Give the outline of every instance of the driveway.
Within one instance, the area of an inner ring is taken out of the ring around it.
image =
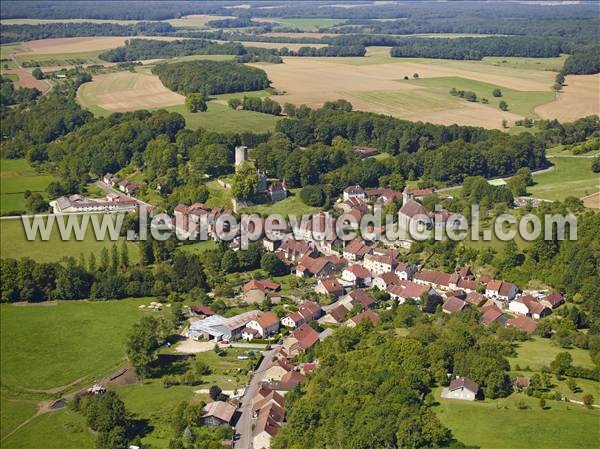
[[[252,440],[252,401],[256,394],[259,388],[259,384],[263,379],[263,373],[267,368],[277,348],[264,353],[263,359],[257,370],[254,373],[249,385],[246,389],[241,401],[241,415],[235,427],[235,433],[239,435],[239,439],[233,441],[234,449],[253,449]]]

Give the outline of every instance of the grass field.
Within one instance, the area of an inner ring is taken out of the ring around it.
[[[14,82],[15,82],[19,80],[19,78],[17,74],[9,73],[11,74],[5,74],[1,76],[4,76],[2,77]]]
[[[476,93],[479,100],[486,98],[489,102],[488,106],[497,109],[500,101],[506,101],[510,111],[520,115],[527,116],[533,114],[535,108],[540,105],[553,101],[555,97],[554,93],[549,91],[525,91],[515,90],[496,85],[459,77],[440,77],[418,80],[404,81],[421,87],[425,86],[430,90],[435,92],[442,96],[451,97],[449,92],[452,87],[458,90],[472,91]],[[498,98],[493,97],[492,92],[496,88],[502,89],[502,97]],[[463,98],[458,101],[466,101]]]
[[[52,175],[39,174],[33,169],[25,159],[0,159],[0,214],[4,215],[12,211],[25,211],[25,199],[22,194],[27,190],[40,193],[46,197],[45,190],[47,186],[53,179]]]
[[[440,405],[435,410],[443,424],[450,428],[457,439],[466,444],[475,445],[483,449],[551,449],[558,448],[581,449],[596,449],[600,438],[600,411],[587,409],[581,406],[554,401],[547,401],[547,408],[543,411],[538,404],[538,400],[524,395],[512,395],[505,399],[471,402],[439,398],[439,389],[434,394]],[[521,400],[529,407],[524,410],[518,409],[517,404]]]
[[[73,239],[66,241],[62,241],[56,224],[48,241],[42,241],[39,237],[34,241],[27,240],[21,219],[0,220],[0,257],[7,258],[14,258],[29,257],[39,262],[57,262],[68,256],[79,258],[82,253],[88,261],[89,255],[93,252],[98,260],[103,247],[109,249],[116,243],[109,240],[107,235],[104,241],[95,240],[92,225],[88,226],[84,240],[80,241]],[[139,250],[135,244],[128,242],[130,261],[134,264],[139,258]]]
[[[234,110],[223,104],[210,101],[206,112],[196,113],[191,113],[182,105],[167,107],[167,111],[177,112],[184,116],[186,123],[186,127],[193,129],[202,128],[222,132],[261,132],[274,131],[276,122],[282,117],[251,111]],[[239,97],[244,95],[240,92]]]
[[[315,212],[317,208],[309,206],[302,202],[299,195],[299,189],[292,189],[292,195],[285,199],[271,204],[257,205],[252,206],[243,210],[246,213],[255,213],[261,215],[280,214],[287,218],[290,214],[295,215],[299,220],[303,214],[310,214]]]
[[[206,184],[209,194],[209,198],[206,203],[208,207],[221,207],[227,209],[232,209],[232,197],[231,190],[223,188],[217,181],[211,181]]]
[[[566,77],[565,85],[559,94],[556,101],[548,104],[542,105],[536,108],[536,113],[541,117],[547,119],[557,119],[562,122],[570,122],[582,117],[600,114],[600,74],[593,75],[570,75]]]
[[[563,200],[569,196],[582,197],[600,191],[600,174],[593,173],[591,169],[592,159],[588,157],[579,157],[557,156],[550,159],[554,166],[552,170],[545,172],[532,175],[536,185],[527,188],[532,196],[549,200]]]
[[[65,409],[63,409],[35,417],[32,421],[4,440],[1,443],[3,449],[30,449],[34,448],[55,449],[93,449],[95,447],[95,437],[89,430],[83,416],[75,412]]]
[[[33,54],[25,53],[16,55],[16,58],[19,63],[26,66],[38,65],[42,67],[48,67],[91,64],[101,64],[106,62],[99,59],[98,56],[101,51],[84,51],[82,52],[55,54]]]
[[[534,371],[540,371],[543,366],[549,366],[558,353],[567,351],[573,356],[573,365],[588,368],[593,368],[594,366],[588,351],[576,348],[572,349],[565,349],[555,345],[548,339],[544,339],[536,336],[534,339],[521,343],[517,349],[517,357],[509,359],[512,369],[515,370],[518,364],[522,371],[528,366]]]
[[[37,413],[37,402],[34,400],[11,397],[5,393],[0,393],[0,440],[2,440],[20,424]]]
[[[263,20],[265,21],[279,23],[283,25],[287,28],[297,28],[304,31],[315,31],[321,28],[331,27],[344,22],[346,20],[340,19],[314,18],[276,18],[270,19],[271,18]]]
[[[213,240],[205,240],[207,241],[196,242],[191,244],[181,245],[177,250],[192,254],[199,254],[207,250],[216,249],[217,247],[217,242]]]
[[[103,376],[123,362],[125,338],[132,325],[144,315],[151,312],[143,312],[138,309],[139,304],[148,304],[150,298],[95,302],[79,301],[64,301],[31,305],[8,305],[4,304],[0,306],[1,334],[1,372],[2,384],[16,390],[34,389],[43,390],[64,386],[79,380],[88,383]]]
[[[490,64],[499,67],[506,67],[531,70],[556,71],[557,72],[561,70],[568,55],[561,55],[560,57],[542,58],[509,57],[484,57],[482,61],[487,64]]]

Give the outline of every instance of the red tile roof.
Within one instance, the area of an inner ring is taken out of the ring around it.
[[[292,332],[291,336],[297,340],[297,344],[300,349],[306,350],[313,346],[319,339],[319,333],[316,331],[309,325],[305,323],[293,332]]]
[[[519,328],[529,334],[534,333],[537,328],[536,322],[532,319],[528,317],[521,315],[507,321],[507,326]]]
[[[366,309],[366,310],[358,314],[351,318],[349,319],[352,321],[356,324],[360,324],[363,320],[370,320],[373,325],[377,325],[380,321],[380,317],[374,312],[370,309]]]
[[[467,304],[465,302],[458,298],[454,297],[449,297],[443,305],[442,307],[444,311],[452,313],[461,311],[465,308]]]

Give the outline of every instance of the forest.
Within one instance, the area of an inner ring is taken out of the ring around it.
[[[80,23],[52,23],[33,25],[2,25],[0,35],[3,43],[7,43],[52,38],[82,37],[91,36],[125,36],[148,35],[164,34],[174,32],[175,28],[168,23],[164,22],[141,22],[131,25],[123,25],[112,23],[97,23],[84,22]]]
[[[195,92],[205,93],[209,95],[236,92],[260,90],[269,87],[270,83],[265,72],[260,69],[229,61],[216,61],[206,60],[204,61],[190,61],[178,63],[158,65],[151,70],[154,74],[158,75],[162,83],[168,88],[186,95]]]
[[[181,56],[205,54],[240,55],[245,54],[246,50],[242,44],[233,42],[219,43],[204,39],[190,39],[170,41],[143,39],[130,39],[123,46],[108,50],[100,54],[98,58],[111,62],[120,62],[153,59],[171,58]]]
[[[526,37],[495,37],[446,39],[436,38],[408,38],[401,40],[397,40],[390,53],[392,57],[414,57],[471,60],[479,60],[486,56],[543,57],[558,57],[561,52],[561,47],[557,39]]]
[[[0,107],[4,108],[6,106],[32,101],[39,97],[41,93],[37,88],[24,88],[23,87],[15,88],[12,80],[6,77],[0,76]]]

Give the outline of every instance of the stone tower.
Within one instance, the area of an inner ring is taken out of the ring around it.
[[[246,161],[248,157],[248,153],[247,148],[246,146],[236,146],[235,149],[235,165],[236,169],[244,162]]]

